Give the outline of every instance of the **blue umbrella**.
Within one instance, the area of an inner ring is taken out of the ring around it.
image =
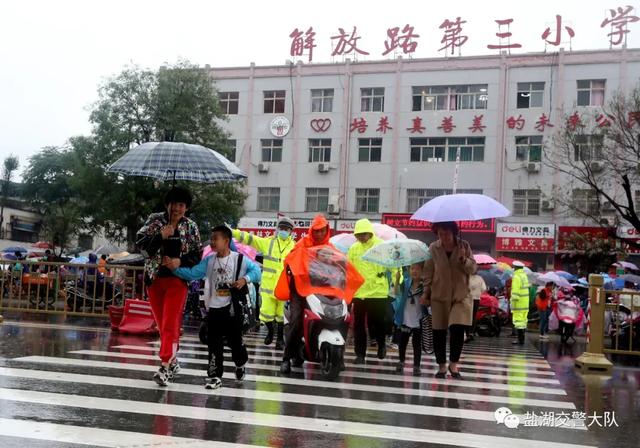
[[[16,253],[14,252],[26,253],[30,251],[26,248],[21,246],[11,246],[2,250],[2,252],[7,253]]]
[[[10,260],[14,261],[18,259],[17,258],[14,254],[10,253],[3,253],[3,254],[2,258],[5,260]]]
[[[184,180],[207,183],[212,183],[222,181],[236,181],[247,177],[245,173],[223,156],[214,150],[198,145],[175,142],[148,142],[135,147],[109,167],[107,171],[127,175],[149,177],[165,181]]]
[[[480,194],[453,194],[447,195],[439,196],[429,201],[417,210],[410,219],[415,220],[420,220],[434,223],[439,222],[474,220],[479,220],[493,218],[505,217],[510,215],[510,211],[500,203],[491,197]]]
[[[72,264],[88,264],[89,260],[87,257],[81,256],[80,257],[74,258],[68,263]]]
[[[556,274],[572,282],[574,282],[578,280],[577,276],[575,276],[575,275],[565,271],[555,271]]]

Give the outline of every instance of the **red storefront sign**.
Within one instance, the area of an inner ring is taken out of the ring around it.
[[[386,213],[382,215],[382,223],[390,226],[400,231],[432,232],[432,223],[425,221],[411,220],[411,214],[388,214]],[[461,231],[469,233],[494,233],[495,229],[495,219],[484,219],[486,220],[470,221],[459,221],[458,224]]]
[[[238,227],[241,230],[252,233],[257,236],[262,237],[268,237],[274,235],[276,231],[276,227],[278,220],[275,218],[251,218],[245,217],[240,220]],[[312,220],[310,219],[293,218],[295,225],[294,234],[294,238],[298,240],[306,236]]]
[[[612,229],[600,227],[590,227],[568,226],[559,226],[558,247],[558,252],[566,252],[574,248],[569,248],[569,243],[573,234],[577,234],[589,241],[600,239],[603,240],[610,240],[612,244],[615,244],[615,240],[609,236]]]
[[[620,226],[617,231],[617,235],[624,240],[633,242],[640,245],[640,231],[634,227],[630,226]],[[640,254],[640,248],[628,245],[625,241],[622,241],[622,246],[626,253],[631,254]]]
[[[496,236],[496,251],[520,252],[541,253],[554,253],[555,235],[555,224],[525,224],[501,223],[497,225]]]

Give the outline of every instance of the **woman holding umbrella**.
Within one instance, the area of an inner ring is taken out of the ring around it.
[[[187,283],[174,275],[172,271],[161,264],[163,257],[179,259],[181,267],[193,267],[201,260],[201,236],[195,222],[185,216],[192,203],[192,197],[189,191],[183,188],[174,187],[167,194],[164,202],[167,212],[151,214],[138,233],[137,244],[147,259],[145,284],[147,284],[150,303],[159,330],[161,343],[159,353],[161,366],[152,379],[160,386],[166,386],[179,370],[177,359],[177,352],[183,311],[187,295]]]
[[[457,366],[463,348],[465,328],[472,324],[472,300],[469,287],[469,278],[476,272],[477,266],[469,244],[459,238],[459,230],[456,222],[438,222],[433,224],[433,230],[439,238],[429,248],[431,259],[427,260],[425,267],[424,293],[422,301],[426,306],[431,306],[433,323],[433,337],[434,349],[439,369],[435,375],[436,378],[445,378],[447,373],[446,358],[446,345],[447,329],[450,334],[450,362],[448,370],[452,377],[456,379],[462,379]]]

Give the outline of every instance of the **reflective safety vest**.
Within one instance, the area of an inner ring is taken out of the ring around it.
[[[528,323],[529,299],[529,283],[528,278],[523,269],[517,269],[514,274],[512,281],[510,303],[513,324],[516,329],[526,329]]]

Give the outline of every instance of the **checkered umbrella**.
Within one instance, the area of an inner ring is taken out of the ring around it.
[[[222,181],[236,181],[247,177],[245,173],[218,152],[202,146],[177,142],[148,142],[135,147],[108,168],[108,172],[120,173],[127,175],[149,177],[165,181],[185,180],[206,183],[210,183]]]

